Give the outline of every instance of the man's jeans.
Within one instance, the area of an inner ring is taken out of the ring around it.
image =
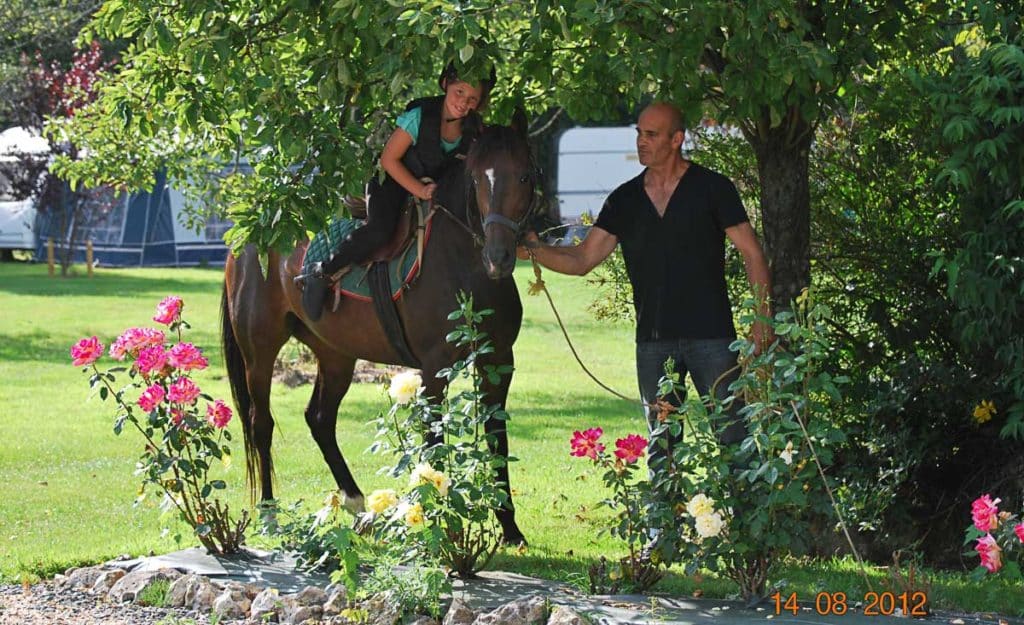
[[[636,344],[636,361],[640,391],[644,402],[650,404],[658,399],[658,382],[665,374],[664,363],[671,357],[675,363],[675,370],[679,375],[680,383],[688,373],[701,397],[707,395],[711,386],[717,381],[715,396],[721,400],[729,395],[728,386],[738,378],[739,370],[734,370],[722,379],[717,379],[737,364],[736,353],[728,349],[734,339],[684,339],[642,342]],[[742,441],[747,435],[747,429],[737,414],[741,406],[734,402],[729,411],[729,424],[719,435],[719,444],[726,445]],[[649,450],[649,466],[654,470],[663,466],[677,439],[669,438],[667,450],[657,443],[652,435]],[[647,408],[646,413],[650,433],[659,426],[657,409]],[[685,398],[685,388],[676,395],[663,398],[677,408]]]

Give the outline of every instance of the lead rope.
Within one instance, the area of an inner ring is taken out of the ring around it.
[[[543,292],[546,297],[558,323],[562,333],[576,361],[588,376],[603,389],[616,396],[632,403],[638,403],[646,409],[649,405],[632,397],[626,396],[614,390],[596,377],[581,360],[568,334],[544,281],[541,276],[541,269],[532,251],[528,249],[533,268],[535,280],[529,284],[528,294],[533,295]]]

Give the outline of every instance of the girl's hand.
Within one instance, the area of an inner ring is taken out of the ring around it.
[[[437,186],[435,183],[430,183],[428,184],[422,184],[418,192],[415,193],[416,197],[422,200],[430,200]]]

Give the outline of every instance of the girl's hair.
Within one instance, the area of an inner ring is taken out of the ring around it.
[[[491,90],[496,82],[496,70],[492,64],[489,77],[480,80],[481,94],[479,103],[476,109],[482,109],[486,106]],[[442,91],[445,91],[446,82],[450,82],[460,80],[457,70],[453,61],[450,61],[441,73],[438,80],[438,84]]]

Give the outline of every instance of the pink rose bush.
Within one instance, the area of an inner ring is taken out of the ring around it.
[[[615,520],[610,532],[627,543],[628,555],[613,565],[611,571],[601,570],[600,575],[616,580],[607,589],[614,593],[622,582],[627,583],[633,591],[643,591],[658,581],[662,574],[659,568],[660,562],[645,551],[654,531],[644,510],[650,500],[651,492],[649,482],[642,476],[635,475],[639,470],[639,460],[646,455],[649,441],[638,434],[631,434],[615,440],[613,453],[607,453],[605,445],[599,441],[604,433],[601,428],[595,427],[580,431],[575,431],[570,439],[570,456],[590,459],[596,467],[604,470],[603,479],[605,486],[611,490],[611,496],[600,503],[616,511]],[[593,577],[597,572],[591,571],[591,584],[598,583]]]
[[[91,367],[90,386],[98,389],[101,400],[113,399],[117,407],[114,426],[115,434],[120,434],[127,426],[141,434],[145,443],[138,465],[143,482],[138,501],[145,499],[147,487],[156,487],[163,495],[163,508],[177,508],[182,519],[193,528],[199,541],[212,553],[233,553],[240,547],[249,520],[244,512],[239,520],[233,520],[227,506],[214,493],[227,487],[224,481],[210,477],[219,459],[225,468],[230,465],[230,433],[227,427],[233,415],[230,407],[224,401],[205,395],[191,375],[209,366],[199,347],[180,340],[182,329],[189,328],[181,315],[184,305],[181,297],[169,296],[158,304],[154,321],[168,325],[179,340],[172,346],[166,345],[166,334],[159,329],[134,327],[126,330],[110,344],[109,356],[116,361],[132,361],[130,366],[117,366],[102,372],[96,365],[105,350],[96,336],[81,339],[71,349],[72,365]],[[127,373],[130,382],[125,386],[115,384],[117,373]]]
[[[973,551],[980,558],[979,566],[973,574],[977,579],[985,575],[1009,570],[1014,578],[1021,579],[1020,562],[1024,553],[1024,523],[1019,521],[1019,517],[1008,511],[1000,511],[998,506],[1003,501],[998,498],[993,499],[990,494],[983,494],[973,502],[971,507],[972,525],[966,529],[964,544],[968,546],[973,543]]]

